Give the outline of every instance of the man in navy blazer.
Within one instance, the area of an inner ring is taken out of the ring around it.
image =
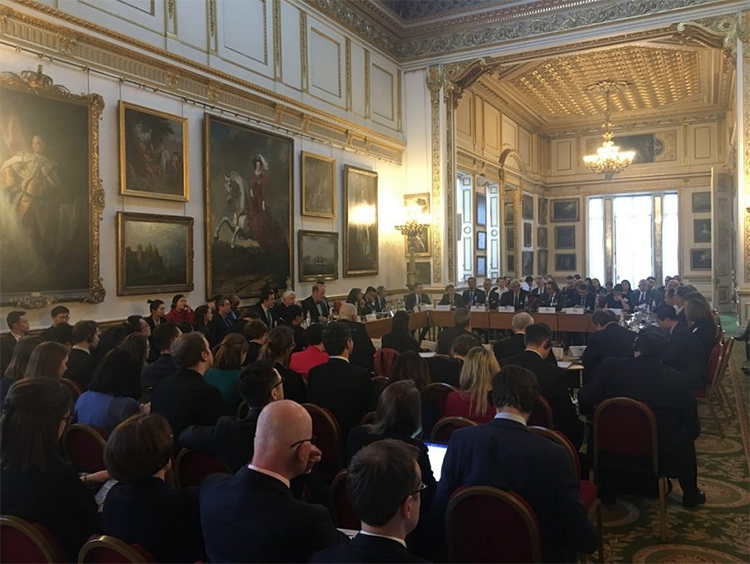
[[[325,549],[345,541],[346,537],[336,530],[326,507],[297,500],[290,490],[290,480],[308,472],[321,458],[321,451],[313,444],[312,423],[310,416],[302,406],[290,400],[281,400],[265,406],[258,420],[252,462],[233,475],[214,474],[205,479],[200,488],[200,505],[201,521],[208,558],[210,562],[308,562],[313,552]]]
[[[486,296],[484,290],[476,288],[476,278],[472,276],[467,279],[468,289],[463,292],[462,296],[464,304],[464,307],[469,308],[476,305],[481,305],[485,303]]]
[[[565,450],[559,445],[533,434],[526,429],[526,422],[539,400],[539,386],[533,373],[521,367],[510,365],[503,368],[493,379],[493,396],[497,411],[495,419],[489,423],[456,431],[451,437],[443,464],[442,473],[434,503],[438,512],[444,511],[451,495],[460,487],[477,485],[490,486],[519,494],[530,504],[539,522],[544,562],[565,562],[571,549],[588,554],[593,553],[597,546],[597,537],[579,497],[579,479]]]

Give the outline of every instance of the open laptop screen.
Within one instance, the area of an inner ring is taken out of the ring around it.
[[[428,449],[428,455],[433,474],[437,482],[440,480],[443,462],[447,449],[446,445],[431,443],[425,443]]]

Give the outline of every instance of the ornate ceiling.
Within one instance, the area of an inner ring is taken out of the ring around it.
[[[375,0],[404,20],[410,20],[426,18],[437,16],[443,16],[478,8],[483,8],[512,3],[514,3],[513,0]]]

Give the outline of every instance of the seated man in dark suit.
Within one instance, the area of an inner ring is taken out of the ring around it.
[[[666,365],[686,375],[692,390],[700,390],[705,387],[707,379],[707,359],[700,342],[685,323],[678,321],[678,315],[672,306],[661,306],[654,311],[659,326],[668,333],[669,339],[668,345],[663,349],[661,358]]]
[[[438,354],[427,359],[427,363],[430,374],[430,378],[432,382],[441,382],[446,383],[460,390],[460,375],[462,370],[465,357],[472,348],[482,346],[479,337],[472,333],[457,336],[453,341],[449,357],[448,355]]]
[[[347,492],[353,512],[361,522],[361,531],[350,543],[340,544],[314,554],[311,562],[327,563],[380,562],[418,563],[427,561],[410,554],[406,546],[406,536],[415,529],[420,517],[421,493],[424,488],[420,468],[417,462],[417,448],[398,440],[385,439],[366,446],[357,453],[350,462],[346,479]]]
[[[357,309],[355,305],[346,303],[341,305],[339,310],[340,322],[346,326],[350,332],[354,347],[349,359],[353,365],[360,366],[372,372],[374,364],[374,355],[376,350],[364,324],[357,320]]]
[[[70,310],[64,306],[54,306],[50,312],[50,314],[52,321],[52,325],[43,331],[41,334],[45,341],[53,340],[54,330],[58,325],[68,324],[70,316]]]
[[[211,347],[214,347],[221,342],[235,322],[235,320],[231,313],[231,307],[229,299],[224,297],[217,297],[215,302],[216,308],[216,312],[208,327],[208,333],[207,338]]]
[[[525,351],[517,356],[506,359],[501,366],[516,365],[528,369],[536,376],[541,393],[548,401],[552,410],[555,428],[568,437],[578,451],[582,443],[584,428],[567,389],[567,377],[566,372],[547,360],[551,353],[552,332],[545,324],[533,324],[526,327],[525,338]]]
[[[65,372],[64,377],[75,382],[81,390],[86,390],[88,386],[93,378],[94,371],[97,365],[97,359],[93,356],[93,352],[99,344],[100,336],[100,331],[96,322],[90,321],[79,321],[74,325],[71,340],[74,343],[69,355],[67,368]]]
[[[281,319],[285,319],[286,315],[285,314],[287,309],[291,307],[296,305],[296,295],[294,291],[288,290],[282,294],[281,298],[274,306],[275,313],[277,314],[277,318]]]
[[[325,284],[320,281],[313,285],[311,295],[303,300],[301,304],[305,318],[309,317],[312,322],[327,323],[330,315],[330,307],[325,296],[326,288]]]
[[[632,307],[636,308],[645,306],[653,309],[655,300],[654,291],[649,288],[649,282],[645,279],[641,279],[638,284],[638,288],[631,292],[632,302]]]
[[[306,410],[297,403],[287,400],[270,403],[261,413],[257,425],[252,462],[233,475],[214,474],[204,480],[200,489],[200,513],[207,554],[209,562],[307,562],[313,553],[345,541],[346,537],[337,531],[326,508],[296,499],[290,489],[290,480],[310,472],[315,464],[321,460],[321,451],[313,444],[312,421]]]
[[[374,408],[375,392],[369,371],[359,366],[350,364],[350,357],[354,346],[348,326],[341,321],[328,324],[323,332],[323,343],[326,351],[330,356],[328,362],[310,369],[308,377],[308,388],[310,400],[316,405],[330,410],[340,425],[343,437],[347,436],[350,429],[359,424],[363,415]]]
[[[273,289],[269,288],[265,288],[261,292],[259,300],[254,309],[258,313],[260,321],[262,321],[271,329],[277,325],[279,321],[277,313],[274,307],[275,305],[275,293]]]
[[[448,284],[445,288],[445,293],[440,300],[439,305],[450,305],[452,309],[455,308],[464,307],[464,302],[462,296],[456,293],[455,286],[452,284]]]
[[[172,427],[176,447],[181,432],[190,425],[214,425],[225,410],[221,393],[218,389],[203,380],[204,373],[213,366],[213,355],[202,332],[183,333],[172,345],[171,350],[173,360],[178,369],[177,373],[164,379],[154,387],[151,398],[151,408],[153,413],[158,413],[164,416]]]
[[[293,331],[295,343],[295,346],[292,352],[301,352],[306,346],[304,335],[304,330],[302,327],[304,320],[302,308],[296,305],[292,305],[284,310],[283,314],[279,319],[279,326],[287,326]]]
[[[502,295],[508,292],[507,282],[504,277],[498,277],[496,281],[497,283],[486,296],[486,301],[490,310],[495,310],[499,306]]]
[[[374,300],[374,308],[375,312],[379,313],[384,312],[388,310],[387,299],[387,290],[385,286],[380,285],[376,289],[376,294]]]
[[[533,317],[527,313],[522,312],[514,315],[512,322],[512,329],[513,335],[509,338],[494,343],[493,347],[493,351],[498,362],[503,365],[503,360],[523,353],[525,349],[525,328],[534,323]]]
[[[463,292],[462,296],[465,308],[470,308],[476,305],[481,305],[485,303],[486,296],[484,290],[476,288],[476,280],[474,276],[467,278],[468,289]]]
[[[172,358],[171,351],[171,347],[175,340],[182,334],[179,328],[173,323],[161,323],[154,329],[152,338],[154,347],[158,350],[160,354],[156,360],[150,364],[143,367],[141,373],[141,385],[144,387],[153,387],[159,382],[177,372],[177,368]]]
[[[570,308],[582,308],[587,313],[593,313],[597,308],[597,296],[589,291],[589,286],[584,282],[578,282],[575,287],[576,292],[572,300],[568,302],[567,307]]]
[[[605,357],[624,358],[630,358],[633,354],[633,345],[636,334],[618,324],[615,314],[609,310],[596,310],[592,316],[591,321],[596,330],[588,336],[587,346],[580,361],[584,367],[584,385],[596,377],[601,362]]]
[[[423,292],[423,285],[417,282],[414,286],[414,291],[411,293],[406,295],[405,300],[405,309],[410,312],[414,312],[418,304],[431,304],[430,296]]]
[[[560,290],[556,283],[550,280],[546,282],[545,292],[542,294],[540,304],[539,302],[539,307],[554,307],[557,311],[566,306],[567,300],[564,294]]]
[[[500,303],[500,307],[513,306],[516,311],[525,309],[528,299],[528,292],[522,290],[520,280],[515,279],[510,282],[510,291],[506,292],[501,296]]]
[[[179,442],[185,448],[211,454],[221,459],[231,472],[235,473],[252,458],[255,432],[258,419],[263,408],[271,402],[284,399],[283,379],[270,360],[260,360],[252,363],[243,369],[238,378],[238,391],[249,409],[245,419],[237,419],[234,415],[221,417],[214,426],[190,425],[179,435]]]
[[[0,336],[0,377],[3,377],[8,366],[12,358],[14,349],[18,340],[29,332],[29,323],[26,317],[26,311],[15,310],[10,312],[6,317],[6,322],[10,332]]]
[[[493,397],[497,412],[495,419],[488,423],[455,431],[451,436],[443,465],[441,478],[433,504],[438,515],[442,514],[451,495],[461,486],[489,486],[519,494],[531,506],[539,522],[543,562],[565,562],[571,549],[588,554],[593,553],[597,546],[597,537],[579,497],[579,480],[565,448],[526,430],[526,423],[531,413],[538,405],[540,392],[536,378],[529,370],[509,364],[493,377]]]
[[[244,367],[257,360],[262,347],[267,341],[269,330],[266,324],[258,319],[248,321],[244,328],[243,333],[249,344]]]
[[[453,314],[454,326],[442,330],[438,336],[438,340],[437,353],[445,355],[450,353],[454,340],[460,336],[465,335],[470,335],[478,338],[471,330],[471,312],[465,308],[457,308]]]
[[[668,345],[668,337],[657,328],[646,328],[639,333],[635,342],[635,356],[627,359],[605,359],[602,364],[602,370],[595,380],[583,387],[579,393],[579,403],[582,413],[593,414],[596,405],[606,399],[616,397],[628,397],[646,403],[652,410],[657,420],[659,451],[659,468],[666,476],[677,477],[683,492],[683,505],[689,509],[706,502],[706,495],[698,489],[696,452],[694,442],[700,432],[694,396],[691,389],[683,374],[665,365],[659,358],[662,352]]]

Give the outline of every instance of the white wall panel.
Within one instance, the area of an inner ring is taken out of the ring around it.
[[[509,148],[517,150],[518,148],[518,127],[517,123],[504,115],[502,117],[502,148],[504,149]]]
[[[365,49],[358,44],[352,43],[351,48],[351,64],[352,86],[352,97],[351,110],[360,116],[365,116],[366,112],[366,106],[365,63]]]
[[[301,47],[300,18],[300,10],[286,1],[281,1],[281,55],[282,79],[285,84],[297,90],[302,90]]]
[[[164,0],[60,0],[58,4],[58,9],[85,19],[104,27],[116,30],[129,36],[164,47],[165,21],[165,4]]]
[[[206,20],[207,9],[206,0],[175,0],[175,19],[176,35],[179,41],[201,50],[206,50],[208,43],[208,28]]]
[[[310,71],[309,89],[310,93],[338,105],[345,101],[345,97],[343,84],[345,45],[345,39],[341,36],[333,37],[328,29],[322,29],[313,23],[310,27],[308,39],[309,52],[308,56]]]
[[[266,76],[273,76],[272,48],[273,42],[273,32],[271,0],[224,0],[217,2],[218,24],[218,53],[223,58]]]
[[[392,127],[396,127],[397,95],[397,78],[398,68],[395,64],[373,52],[370,56],[370,103],[371,117],[373,121]]]

